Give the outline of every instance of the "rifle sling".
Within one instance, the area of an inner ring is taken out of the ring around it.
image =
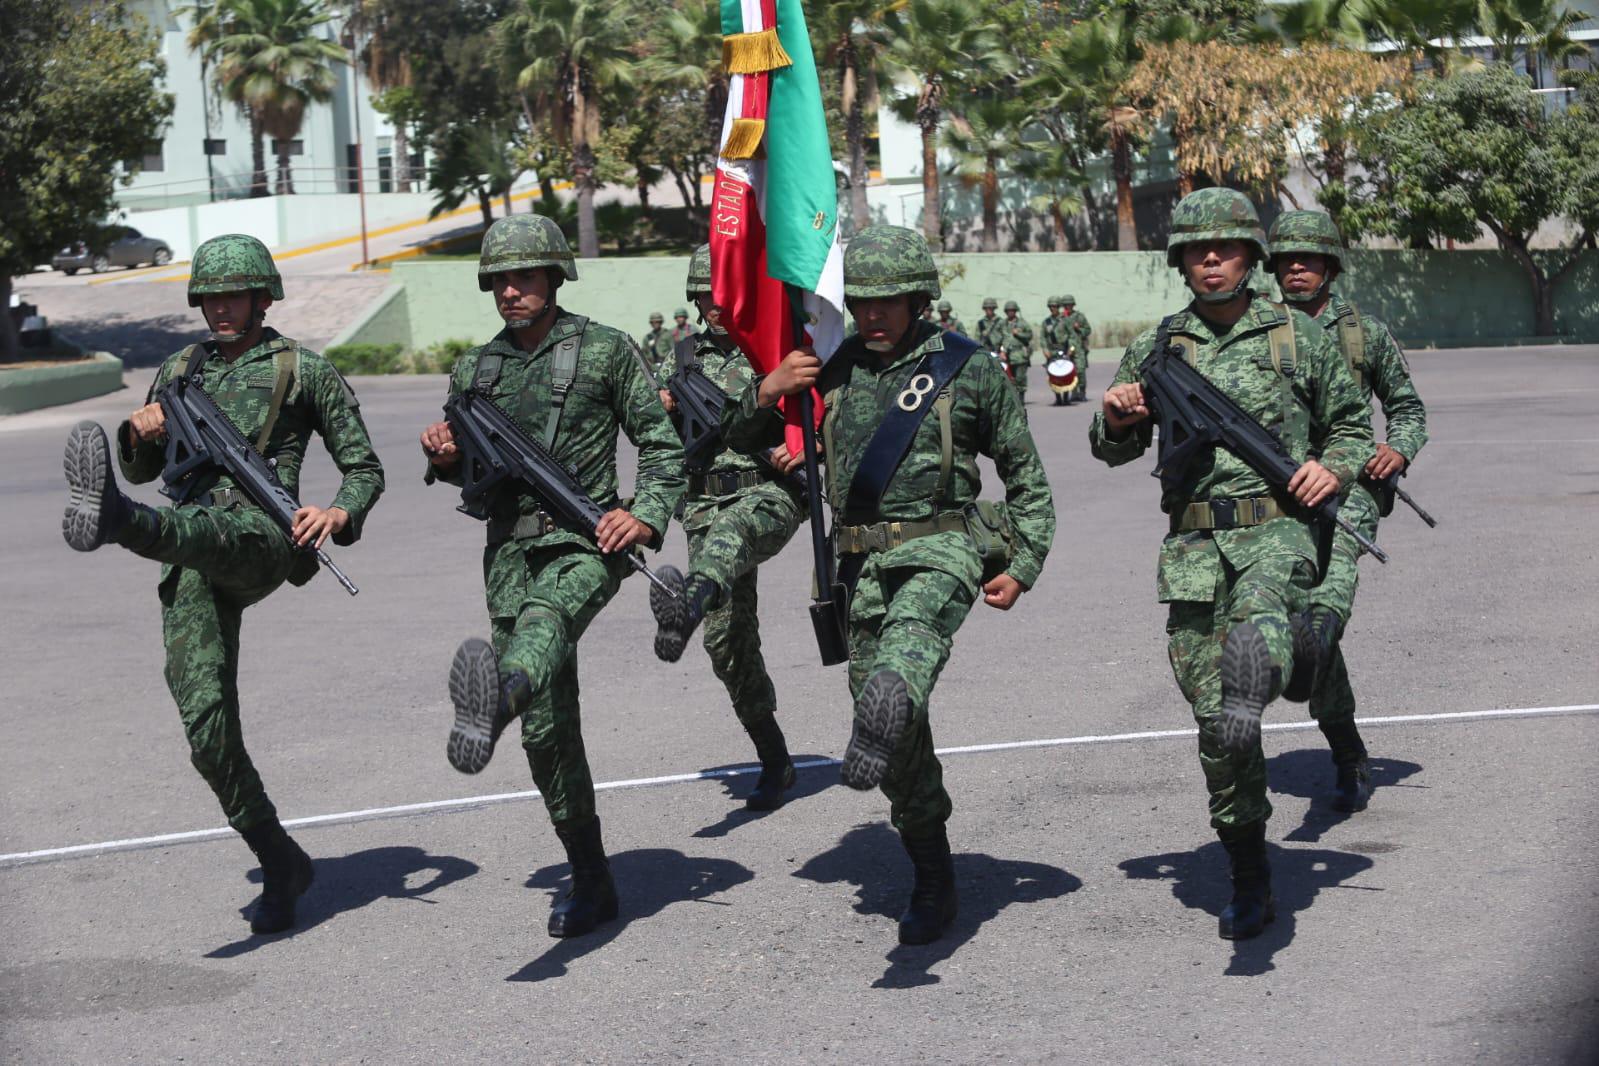
[[[551,357],[551,406],[546,420],[542,443],[546,449],[552,449],[560,424],[567,396],[575,379],[582,340],[589,322],[585,316],[573,316],[572,321],[576,328],[556,344]],[[504,356],[495,352],[481,354],[475,371],[473,387],[486,397],[490,397],[502,371]]]
[[[279,335],[267,343],[267,350],[274,352],[275,378],[273,393],[265,419],[254,443],[255,450],[264,456],[273,431],[298,370],[298,344]],[[200,387],[203,380],[200,376],[204,364],[213,352],[208,344],[194,344],[187,350],[181,375]]]

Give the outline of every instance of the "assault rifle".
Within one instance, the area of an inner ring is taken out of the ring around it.
[[[1146,403],[1161,432],[1155,473],[1166,491],[1176,491],[1190,463],[1201,449],[1226,448],[1262,477],[1274,491],[1286,497],[1288,485],[1300,466],[1281,441],[1184,360],[1178,348],[1169,342],[1165,321],[1160,324],[1153,352],[1138,368]],[[1337,525],[1380,562],[1388,563],[1388,555],[1338,513],[1338,498],[1335,493],[1311,510],[1312,519]]]
[[[278,478],[275,460],[268,460],[256,451],[210,396],[185,375],[176,376],[156,391],[154,399],[163,409],[166,438],[162,493],[181,505],[213,487],[221,473],[230,477],[242,493],[265,512],[292,539],[293,518],[302,505]],[[358,589],[321,548],[304,548],[315,553],[317,559],[353,597]]]
[[[544,446],[532,438],[498,405],[474,389],[452,395],[443,410],[461,457],[462,501],[457,510],[483,521],[489,517],[490,495],[503,481],[517,482],[538,497],[546,512],[559,523],[594,538],[605,510],[586,494],[572,469],[561,464]],[[677,596],[631,549],[623,553],[629,564],[668,595]]]
[[[1401,470],[1381,480],[1362,477],[1363,482],[1377,499],[1380,517],[1386,517],[1392,513],[1396,497],[1409,506],[1432,529],[1439,523],[1404,490],[1399,487],[1398,481],[1405,473]]]

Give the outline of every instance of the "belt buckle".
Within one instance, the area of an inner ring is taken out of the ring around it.
[[[889,547],[888,542],[887,523],[862,526],[863,535],[862,539],[864,547],[868,550],[886,551]]]
[[[1237,504],[1234,499],[1210,500],[1213,527],[1220,529],[1231,529],[1237,526]]]
[[[1265,501],[1258,499],[1253,499],[1249,501],[1251,515],[1253,520],[1252,524],[1257,525],[1262,524],[1266,519],[1266,506]]]

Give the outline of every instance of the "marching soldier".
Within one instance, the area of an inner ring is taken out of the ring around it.
[[[697,332],[689,323],[689,311],[685,308],[679,308],[674,311],[674,325],[668,334],[669,342],[663,356],[662,363],[667,355],[671,354],[679,342],[695,337]]]
[[[576,644],[630,571],[624,554],[638,545],[658,545],[683,489],[681,445],[625,334],[559,308],[556,295],[563,282],[578,280],[573,256],[557,225],[543,216],[517,215],[494,222],[483,240],[477,284],[493,297],[505,327],[491,342],[466,352],[451,375],[451,396],[472,389],[492,400],[577,474],[586,493],[606,511],[594,536],[564,527],[543,510],[539,498],[515,485],[502,487],[488,523],[484,572],[493,643],[468,638],[456,652],[448,680],[454,715],[446,753],[457,771],[476,774],[487,765],[500,732],[520,716],[523,745],[534,780],[571,864],[572,885],[548,916],[550,937],[576,937],[617,916],[618,902],[603,843],[580,727]],[[428,460],[426,481],[461,482],[460,456],[447,421],[425,428],[420,441]],[[618,429],[639,448],[635,500],[626,508],[618,498],[616,455]]]
[[[201,308],[213,339],[171,355],[159,370],[145,403],[120,425],[116,441],[117,461],[129,482],[146,483],[160,476],[165,466],[165,416],[155,391],[181,375],[205,392],[261,455],[273,463],[284,488],[297,497],[300,472],[312,434],[321,436],[343,478],[328,508],[306,505],[295,512],[292,533],[285,533],[229,476],[219,476],[208,491],[173,508],[154,509],[127,498],[116,484],[107,436],[98,424],[83,421],[72,432],[64,458],[71,499],[62,524],[67,543],[78,551],[91,551],[109,541],[164,565],[158,590],[166,655],[165,677],[179,711],[194,766],[212,789],[227,818],[261,863],[263,890],[250,922],[255,933],[275,933],[294,927],[296,902],[315,876],[310,858],[284,830],[243,742],[237,683],[242,613],[287,582],[302,586],[318,572],[314,549],[331,539],[338,545],[354,544],[385,482],[352,390],[326,358],[264,325],[265,313],[285,297],[281,277],[265,245],[251,236],[232,234],[205,241],[194,254],[188,288],[188,305]]]
[[[951,303],[947,300],[940,300],[937,305],[938,313],[938,325],[946,332],[965,333],[964,327],[960,319],[953,315]]]
[[[1052,296],[1047,299],[1048,312],[1040,328],[1040,340],[1044,348],[1044,356],[1046,363],[1055,357],[1055,352],[1070,353],[1072,337],[1064,320],[1059,313],[1059,297]]]
[[[1077,354],[1073,357],[1076,363],[1078,374],[1077,395],[1079,399],[1086,397],[1086,374],[1090,361],[1091,326],[1086,316],[1076,309],[1074,296],[1067,294],[1059,297],[1059,314],[1072,335],[1072,344]]]
[[[789,459],[784,445],[753,455],[723,447],[691,452],[682,522],[688,540],[689,564],[686,575],[670,565],[659,568],[660,579],[679,594],[673,599],[652,586],[650,605],[659,626],[654,649],[661,660],[676,663],[701,620],[705,623],[704,644],[715,673],[727,689],[735,713],[754,745],[762,770],[744,806],[761,811],[779,808],[796,772],[776,717],[777,694],[761,653],[758,611],[757,566],[779,553],[809,516],[798,482],[777,469]],[[710,248],[703,244],[692,256],[686,291],[706,324],[692,357],[679,363],[692,366],[725,395],[738,395],[754,376],[751,365],[720,324],[720,309],[712,303]],[[672,394],[662,389],[661,398],[669,411],[676,411]]]
[[[912,895],[898,926],[901,944],[922,944],[939,938],[956,913],[956,887],[945,824],[952,810],[932,741],[928,703],[957,631],[979,594],[991,607],[1006,610],[1037,580],[1055,530],[1052,498],[1018,398],[1000,369],[967,338],[919,322],[921,306],[941,295],[937,270],[922,236],[906,228],[874,225],[851,240],[844,257],[845,296],[858,327],[824,367],[811,350],[793,351],[775,371],[748,386],[726,410],[724,422],[730,446],[753,450],[781,439],[782,421],[772,409],[779,399],[817,386],[825,397],[824,441],[840,578],[854,589],[848,621],[854,725],[841,772],[845,783],[859,790],[881,785],[916,874]],[[1007,506],[979,502],[978,454],[991,456],[1006,490]]]
[[[1019,304],[1013,300],[1007,300],[1004,306],[1005,319],[1003,325],[1002,346],[1011,367],[1017,391],[1024,404],[1027,388],[1028,368],[1031,362],[1031,352],[1033,344],[1033,330],[1029,323],[1019,315]]]
[[[644,354],[650,358],[654,367],[669,365],[667,361],[672,352],[672,345],[669,332],[663,327],[664,319],[661,313],[657,311],[649,314],[650,329],[645,333],[640,346]]]
[[[1233,453],[1221,448],[1190,463],[1181,487],[1161,500],[1172,526],[1161,548],[1157,581],[1161,601],[1170,603],[1167,626],[1170,662],[1199,726],[1199,756],[1210,796],[1210,821],[1229,855],[1234,896],[1219,918],[1219,935],[1235,940],[1258,935],[1275,914],[1264,835],[1270,809],[1259,726],[1263,710],[1292,680],[1294,661],[1290,615],[1303,608],[1317,575],[1316,533],[1301,514],[1352,483],[1373,454],[1368,408],[1326,333],[1306,316],[1256,295],[1247,285],[1253,265],[1269,255],[1255,208],[1240,192],[1214,187],[1191,193],[1174,208],[1166,258],[1195,296],[1189,305],[1131,343],[1089,431],[1093,454],[1113,467],[1136,459],[1152,444],[1150,414],[1139,379],[1140,363],[1169,338],[1197,370],[1275,434],[1301,465],[1282,496],[1270,493],[1264,480]],[[1313,441],[1320,449],[1319,460],[1310,457]]]
[[[982,316],[977,322],[973,337],[985,350],[995,353],[1002,353],[1004,346],[1004,340],[1006,335],[1004,319],[995,314],[999,305],[994,297],[986,297],[982,303]]]
[[[1368,406],[1374,394],[1383,409],[1387,440],[1378,444],[1359,481],[1350,489],[1338,508],[1366,537],[1375,540],[1380,511],[1372,490],[1376,483],[1405,472],[1428,438],[1425,409],[1413,384],[1403,353],[1386,325],[1332,290],[1332,282],[1342,273],[1343,239],[1331,217],[1319,211],[1289,211],[1280,215],[1271,228],[1268,267],[1276,275],[1286,301],[1314,319],[1335,342]],[[1356,564],[1360,551],[1353,537],[1338,529],[1325,576],[1310,597],[1309,613],[1294,620],[1314,648],[1317,667],[1309,693],[1310,711],[1328,741],[1336,771],[1334,806],[1345,813],[1365,809],[1371,790],[1366,750],[1354,721],[1356,704],[1339,640],[1351,614],[1358,577]]]

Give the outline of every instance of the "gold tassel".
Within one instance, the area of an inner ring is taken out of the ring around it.
[[[765,72],[792,65],[792,59],[783,48],[775,28],[768,28],[759,32],[728,35],[723,38],[723,63],[727,74],[748,74]]]
[[[722,157],[733,160],[758,158],[761,150],[761,143],[765,128],[765,120],[741,117],[735,120],[726,143],[720,153]]]

